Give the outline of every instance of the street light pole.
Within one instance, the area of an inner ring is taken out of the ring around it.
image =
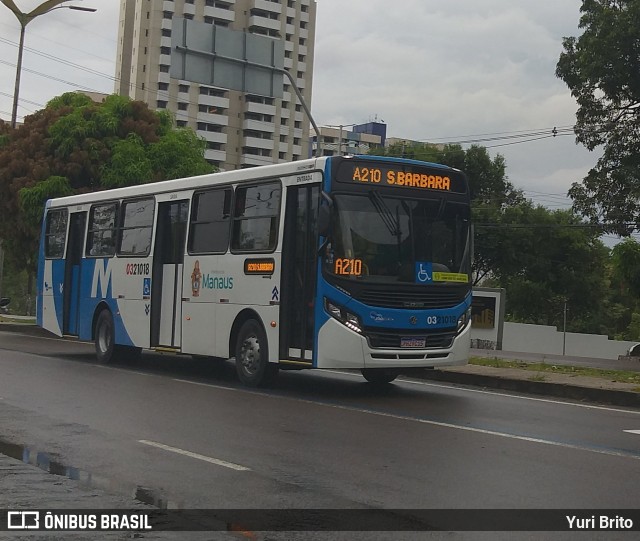
[[[564,301],[563,320],[563,350],[562,355],[564,356],[566,352],[566,335],[567,313],[567,300],[565,297]]]
[[[330,125],[326,125],[326,127],[333,128],[339,128],[338,147],[338,155],[342,156],[343,155],[342,148],[343,132],[343,128],[357,126],[355,125],[357,124],[354,123],[350,124]]]
[[[25,13],[18,9],[14,0],[0,0],[4,5],[12,11],[20,23],[21,29],[20,35],[14,92],[11,124],[12,128],[16,127],[21,72],[25,33],[27,24],[37,17],[58,9],[66,8],[78,11],[95,12],[97,8],[89,8],[78,6],[67,6],[59,5],[69,0],[47,0],[35,8],[30,13]]]
[[[12,109],[11,126],[15,129],[17,121],[18,95],[19,96],[20,79],[21,73],[25,31],[27,22],[20,21],[21,27],[16,72],[16,76],[14,90],[13,106]]]

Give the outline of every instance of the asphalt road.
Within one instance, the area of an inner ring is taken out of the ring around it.
[[[109,491],[133,496],[162,507],[203,508],[292,508],[307,507],[405,509],[428,508],[635,508],[640,498],[640,433],[640,414],[638,410],[594,406],[402,379],[382,391],[364,382],[361,376],[334,372],[282,373],[277,389],[251,391],[237,384],[232,365],[147,354],[134,366],[101,366],[94,362],[92,345],[0,332],[0,445],[20,444],[76,471],[82,481]]]

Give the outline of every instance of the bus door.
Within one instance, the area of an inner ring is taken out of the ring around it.
[[[76,212],[70,214],[70,220],[64,278],[63,291],[63,328],[62,330],[64,335],[78,335],[79,310],[80,296],[80,285],[81,275],[80,268],[82,260],[87,212]]]
[[[151,332],[150,343],[152,347],[161,346],[176,348],[181,347],[181,335],[182,283],[185,242],[187,227],[187,219],[189,204],[188,200],[159,202],[152,270],[151,311]]]
[[[314,340],[314,305],[316,289],[318,251],[317,220],[320,191],[320,185],[290,186],[287,191],[282,257],[280,317],[280,359],[311,365]]]

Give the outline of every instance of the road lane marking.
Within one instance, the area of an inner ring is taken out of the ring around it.
[[[210,463],[231,469],[238,471],[252,471],[248,467],[207,456],[192,452],[160,443],[146,440],[138,440],[139,443],[171,452],[192,458]]]
[[[454,389],[467,392],[512,398],[516,399],[572,406],[587,409],[591,409],[623,413],[630,413],[640,415],[640,410],[623,409],[604,406],[586,404],[543,398],[525,396],[481,389],[472,389],[465,387],[459,387],[454,384],[442,384],[398,378],[396,381],[415,385],[448,389]],[[352,376],[355,378],[361,378],[360,375],[341,371],[325,369],[321,372]]]
[[[180,379],[174,379],[174,381],[200,386],[241,392],[273,399],[283,399],[345,411],[373,415],[381,417],[418,423],[428,425],[459,430],[510,439],[559,447],[576,450],[585,451],[611,456],[629,458],[640,460],[640,454],[629,452],[585,446],[526,436],[455,424],[377,411],[373,410],[298,398],[294,398],[280,395],[272,395],[244,389],[234,389],[217,385]]]
[[[640,430],[623,430],[623,432],[634,434],[640,435]]]

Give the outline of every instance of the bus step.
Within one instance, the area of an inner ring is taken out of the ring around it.
[[[313,362],[312,360],[297,360],[285,359],[281,359],[280,361],[279,359],[279,364],[289,365],[293,366],[302,367],[311,367]],[[285,368],[286,370],[286,367],[282,367]]]
[[[167,353],[176,354],[181,353],[181,349],[180,348],[168,347],[153,347],[152,350],[159,353]]]

